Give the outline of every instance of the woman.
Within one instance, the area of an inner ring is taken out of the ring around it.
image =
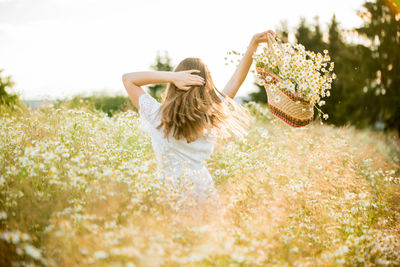
[[[217,139],[234,135],[239,136],[244,135],[252,119],[248,112],[233,100],[238,90],[245,79],[252,63],[252,56],[260,42],[267,42],[267,34],[275,35],[273,31],[269,30],[253,36],[247,50],[233,75],[221,92],[215,88],[211,75],[206,65],[199,58],[187,58],[181,61],[173,72],[158,71],[135,72],[123,74],[123,83],[134,106],[138,109],[142,124],[141,128],[152,136],[152,146],[157,159],[157,174],[160,180],[161,187],[177,210],[191,206],[197,207],[209,200],[208,203],[218,203],[217,196],[213,181],[205,165],[205,161],[213,151],[214,145]],[[168,83],[167,89],[162,96],[162,103],[158,102],[143,90],[142,85]]]

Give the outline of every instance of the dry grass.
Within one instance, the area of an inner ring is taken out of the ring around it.
[[[126,112],[110,118],[101,113],[51,108],[10,114],[2,112],[0,139],[0,266],[14,262],[56,266],[94,265],[99,266],[312,266],[400,265],[400,234],[399,221],[400,205],[399,150],[395,143],[399,140],[380,133],[346,127],[339,128],[316,124],[300,129],[291,128],[272,118],[264,107],[252,104],[250,108],[257,119],[248,136],[240,140],[222,140],[216,145],[214,153],[207,163],[220,195],[220,208],[206,207],[203,216],[175,212],[167,203],[154,178],[155,158],[152,152],[150,138],[138,129],[137,113]]]

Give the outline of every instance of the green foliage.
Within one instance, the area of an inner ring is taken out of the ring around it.
[[[317,53],[318,52],[322,53],[325,48],[326,50],[326,45],[322,39],[323,35],[320,28],[319,24],[319,20],[318,17],[314,17],[315,23],[311,26],[307,25],[306,19],[303,16],[300,21],[300,23],[297,29],[295,34],[297,42],[303,44],[307,50],[311,50]]]
[[[287,21],[281,21],[280,23],[280,27],[277,31],[276,33],[278,38],[284,42],[288,42],[288,38],[289,34],[288,24]]]
[[[156,61],[155,62],[151,67],[153,70],[158,71],[171,71],[173,70],[173,66],[171,64],[171,60],[169,56],[168,57],[168,52],[165,51],[163,55],[160,55],[160,53],[157,53]],[[149,94],[155,98],[159,101],[161,97],[161,94],[165,91],[166,87],[166,84],[157,84],[149,86],[148,85]]]
[[[247,101],[254,101],[260,103],[267,103],[268,99],[266,92],[264,87],[259,85],[256,83],[253,84],[258,87],[258,90],[254,92],[249,93],[249,100]]]
[[[367,108],[365,114],[368,119],[367,123],[374,123],[381,120],[385,125],[387,129],[396,129],[400,132],[400,69],[400,22],[399,15],[396,16],[387,5],[387,1],[377,0],[374,2],[367,2],[363,5],[363,9],[359,12],[359,16],[363,19],[364,23],[360,28],[354,29],[358,34],[366,38],[370,42],[363,46],[363,65],[369,67],[364,76],[367,84],[365,96]]]
[[[362,56],[364,49],[359,45],[346,44],[343,40],[342,34],[335,16],[333,16],[329,26],[328,35],[328,41],[327,48],[332,59],[335,64],[335,72],[338,78],[332,85],[331,95],[327,100],[324,109],[330,116],[328,123],[332,123],[336,125],[343,125],[349,122],[360,127],[366,127],[368,125],[363,114],[365,107],[365,102],[362,89],[365,85],[365,73],[366,69],[361,65]]]
[[[71,109],[80,108],[85,108],[91,111],[100,110],[107,114],[110,117],[112,117],[114,113],[127,111],[129,109],[135,109],[128,97],[124,96],[109,96],[104,94],[102,95],[93,95],[88,97],[84,97],[80,95],[75,96],[70,100],[57,100],[55,106],[57,107],[64,106]]]
[[[0,105],[5,105],[12,106],[15,104],[19,104],[20,102],[18,96],[15,94],[9,94],[6,90],[7,88],[11,89],[14,85],[14,83],[11,78],[11,76],[8,76],[2,77],[1,73],[5,70],[1,69],[0,70]]]

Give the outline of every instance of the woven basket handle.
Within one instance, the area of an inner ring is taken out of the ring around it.
[[[284,53],[284,50],[280,43],[279,44],[276,40],[277,38],[272,37],[272,35],[268,33],[267,36],[267,43],[269,48],[271,49],[272,53],[273,56],[277,64],[279,69],[281,70],[282,68],[282,63],[276,55],[276,51],[274,47],[276,47],[282,52],[280,53]]]

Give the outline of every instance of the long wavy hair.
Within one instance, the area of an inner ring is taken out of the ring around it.
[[[249,111],[218,90],[215,86],[208,68],[200,58],[186,58],[179,63],[174,70],[174,72],[196,69],[201,71],[195,74],[204,78],[205,82],[204,86],[193,86],[188,90],[183,90],[176,87],[173,83],[169,83],[165,91],[161,96],[162,100],[162,104],[160,109],[161,115],[161,123],[156,129],[164,128],[164,134],[165,138],[169,138],[170,134],[177,139],[186,139],[188,143],[192,142],[203,136],[206,130],[210,130],[210,133],[221,138],[233,136],[242,136],[246,134],[250,125],[254,120]],[[216,92],[222,95],[226,101],[225,105]]]

